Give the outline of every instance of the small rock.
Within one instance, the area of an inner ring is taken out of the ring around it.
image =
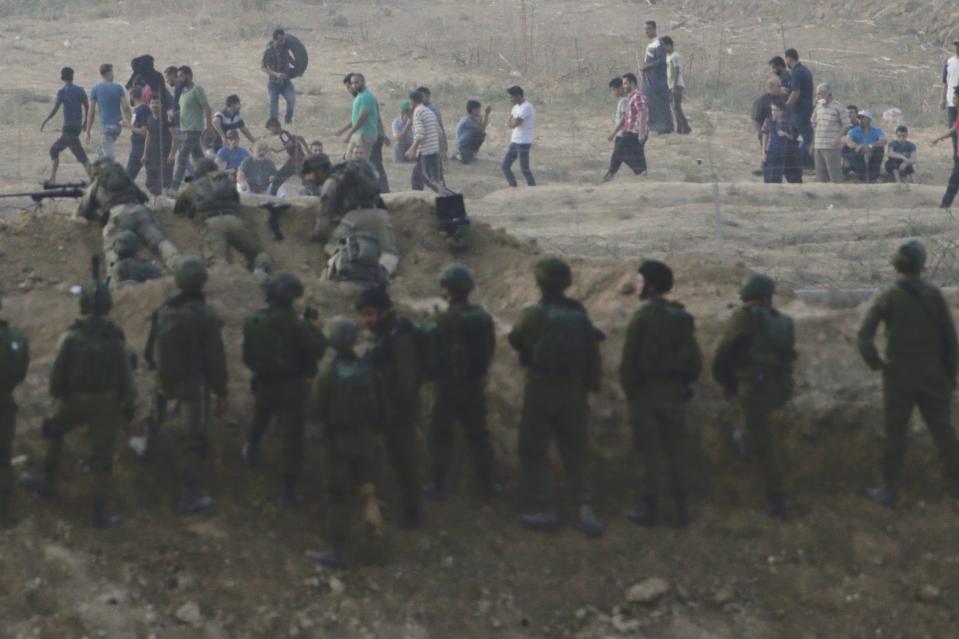
[[[345,591],[346,587],[342,580],[334,576],[330,576],[328,583],[331,591],[333,595],[342,595]]]
[[[721,587],[713,593],[713,602],[721,606],[729,603],[734,600],[734,593],[729,588]]]
[[[920,602],[928,604],[935,604],[939,602],[941,595],[940,589],[930,584],[926,584],[920,588],[917,594],[917,598]]]
[[[651,577],[633,586],[626,592],[626,602],[633,603],[652,604],[668,593],[670,589],[669,583],[664,579],[657,577]]]
[[[198,625],[202,620],[202,613],[197,603],[191,601],[184,604],[176,610],[175,615],[176,619],[183,623],[191,625]]]

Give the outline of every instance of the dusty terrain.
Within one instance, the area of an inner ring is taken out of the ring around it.
[[[116,468],[117,503],[128,522],[121,528],[98,534],[83,527],[88,483],[82,433],[69,439],[63,495],[52,505],[19,495],[19,526],[0,535],[0,637],[93,637],[582,637],[768,638],[953,636],[956,620],[955,504],[945,498],[930,440],[916,424],[902,506],[895,514],[873,507],[858,495],[874,479],[880,441],[879,384],[854,353],[854,332],[864,309],[809,306],[793,294],[800,288],[872,288],[889,284],[888,255],[904,238],[921,237],[930,249],[931,279],[956,287],[955,218],[935,208],[949,167],[947,148],[921,145],[923,161],[916,185],[765,187],[749,174],[757,160],[746,110],[766,72],[764,62],[787,42],[811,59],[813,72],[842,89],[839,98],[878,111],[899,106],[921,143],[942,125],[936,86],[952,12],[939,2],[866,3],[856,16],[834,1],[816,3],[806,24],[773,2],[665,3],[535,1],[530,42],[522,46],[517,2],[313,2],[237,0],[108,3],[0,1],[5,15],[2,64],[12,79],[0,92],[1,178],[10,191],[33,186],[47,172],[45,150],[55,134],[35,131],[51,104],[59,66],[71,63],[88,89],[100,60],[124,68],[129,57],[149,50],[164,65],[190,63],[216,104],[233,91],[241,95],[253,129],[266,117],[260,50],[274,24],[283,24],[309,42],[313,62],[300,90],[296,132],[340,149],[332,134],[347,118],[348,98],[339,81],[345,71],[363,69],[390,119],[406,89],[429,83],[451,129],[467,96],[495,104],[494,124],[505,117],[504,84],[521,81],[540,110],[534,165],[543,186],[506,192],[497,168],[507,132],[496,123],[477,166],[449,166],[448,182],[466,193],[476,224],[473,246],[463,258],[478,273],[478,297],[496,316],[502,333],[535,292],[528,265],[545,252],[570,255],[577,273],[573,292],[610,336],[604,346],[606,379],[591,408],[598,513],[610,525],[606,538],[590,543],[571,528],[551,537],[531,535],[513,523],[525,503],[514,460],[521,376],[502,337],[491,381],[491,421],[507,497],[485,508],[475,499],[465,451],[452,500],[429,508],[427,527],[417,535],[392,532],[382,544],[356,540],[356,569],[333,576],[305,561],[304,552],[324,546],[323,443],[311,429],[305,507],[287,514],[274,507],[276,450],[255,475],[242,468],[238,455],[251,406],[239,353],[241,320],[260,303],[254,277],[235,267],[214,271],[209,296],[223,316],[231,364],[231,410],[215,423],[215,459],[208,478],[218,509],[211,518],[184,522],[173,515],[178,461],[175,423],[166,431],[161,457],[146,465],[123,447]],[[799,322],[798,393],[781,421],[789,455],[795,521],[779,526],[762,516],[753,468],[736,460],[727,438],[737,415],[704,378],[689,411],[694,444],[694,525],[689,531],[637,530],[618,514],[634,497],[636,466],[616,376],[623,325],[638,302],[625,286],[642,256],[666,258],[677,268],[677,295],[697,317],[700,339],[709,352],[736,296],[736,283],[748,269],[766,270],[782,281],[781,305]],[[43,449],[38,427],[49,406],[44,390],[57,336],[76,313],[69,286],[82,282],[89,254],[99,246],[98,228],[69,220],[66,205],[23,213],[13,201],[0,225],[0,276],[5,316],[28,333],[35,363],[21,390],[17,469],[36,464]],[[604,92],[608,76],[634,66],[642,19],[652,16],[678,41],[688,61],[692,136],[656,138],[649,143],[650,177],[602,185],[613,102]],[[400,194],[389,197],[403,257],[394,293],[410,313],[435,304],[435,275],[451,258],[423,199]],[[281,265],[306,277],[309,301],[326,317],[349,312],[353,291],[317,281],[323,261],[306,237],[310,215],[297,210],[284,221],[287,242],[266,241]],[[173,290],[169,278],[116,293],[114,315],[138,350],[145,340],[148,313]],[[185,250],[200,251],[195,227],[162,209],[160,222]],[[379,473],[388,515],[396,502],[385,460]],[[408,166],[387,164],[397,191],[408,181]],[[64,155],[63,178],[81,176]],[[150,390],[149,374],[139,372],[142,396]]]

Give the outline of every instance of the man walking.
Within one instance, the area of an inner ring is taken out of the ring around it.
[[[344,140],[347,144],[346,159],[350,160],[355,159],[370,160],[374,146],[381,134],[379,107],[375,96],[367,89],[364,76],[360,73],[352,73],[350,77],[351,92],[354,96],[352,111],[351,124],[338,132],[338,136],[345,134]]]
[[[529,187],[536,186],[535,179],[531,171],[529,157],[534,135],[535,111],[533,105],[525,98],[523,89],[517,85],[509,86],[507,91],[513,105],[510,115],[507,121],[507,127],[512,129],[511,142],[501,165],[502,170],[510,187],[517,187],[517,182],[511,166],[519,159],[521,171]]]
[[[58,170],[60,153],[65,149],[69,149],[77,160],[86,169],[90,163],[80,140],[80,135],[85,129],[89,104],[86,93],[83,88],[73,84],[74,70],[69,67],[64,67],[61,71],[61,80],[64,84],[57,93],[54,107],[40,126],[41,132],[62,106],[64,111],[64,118],[60,136],[49,150],[52,162],[50,181],[55,184]]]
[[[129,126],[131,133],[131,147],[126,168],[127,172],[131,179],[135,181],[143,166],[143,160],[147,133],[146,124],[151,112],[150,106],[143,101],[143,89],[135,86],[130,92],[130,99],[133,104],[133,114]]]
[[[92,126],[99,106],[100,112],[100,145],[98,149],[99,158],[115,159],[115,143],[120,134],[123,124],[129,120],[131,116],[130,107],[126,100],[126,93],[122,85],[114,82],[113,64],[102,64],[99,70],[102,81],[93,87],[90,94],[90,108],[87,115],[86,136],[88,143],[92,135]]]
[[[814,145],[816,177],[817,182],[843,182],[841,149],[845,116],[845,109],[833,99],[831,88],[828,84],[822,83],[817,88],[818,101],[812,116],[812,123],[815,131],[814,136]]]
[[[614,178],[622,163],[626,163],[633,171],[636,176],[646,173],[647,168],[644,147],[648,134],[648,101],[643,92],[637,89],[637,78],[633,73],[627,73],[621,78],[615,80],[610,83],[615,95],[622,95],[625,102],[622,118],[617,129],[609,138],[615,145],[609,169],[602,181],[607,182]],[[621,88],[614,86],[618,82]]]
[[[954,166],[949,180],[947,189],[939,208],[950,209],[957,192],[959,192],[959,142],[956,142],[959,131],[959,117],[957,117],[948,132],[931,141],[933,146],[946,139],[951,137],[953,140],[953,156]],[[959,110],[959,86],[953,93],[952,100],[953,108]]]
[[[440,149],[439,131],[438,122],[434,113],[423,102],[423,96],[419,91],[414,91],[409,94],[409,100],[414,109],[413,114],[413,143],[406,154],[406,158],[416,162],[411,177],[411,190],[423,190],[425,186],[438,193],[445,193],[447,189],[443,175],[442,160],[439,153]]]
[[[176,168],[172,184],[173,196],[182,183],[191,157],[195,161],[203,157],[201,139],[204,130],[212,129],[212,112],[203,87],[195,83],[192,70],[189,66],[183,65],[178,70],[178,80],[181,91],[179,101],[179,128],[171,153],[171,158],[176,157]]]
[[[150,101],[150,112],[142,126],[146,129],[144,147],[143,162],[146,173],[146,187],[149,193],[158,197],[171,184],[173,168],[170,158],[172,147],[172,138],[169,122],[163,113],[162,100],[160,94],[153,94]]]
[[[811,120],[813,111],[814,93],[813,75],[799,60],[799,53],[794,49],[788,49],[785,53],[785,59],[791,74],[790,89],[786,104],[787,114],[792,118],[802,137],[802,144],[799,151],[800,155],[800,166],[807,167],[812,165],[811,150],[813,146],[813,132]]]
[[[279,118],[279,97],[283,97],[286,103],[286,109],[284,122],[288,124],[292,123],[295,104],[295,88],[290,78],[293,71],[293,55],[288,45],[284,29],[275,29],[272,40],[264,52],[261,64],[262,71],[268,75],[268,87],[270,118]]]
[[[665,36],[661,39],[667,51],[667,73],[669,93],[676,122],[676,131],[680,134],[689,134],[691,131],[682,106],[685,88],[682,67],[682,59],[679,53],[675,51],[675,46],[671,37]]]
[[[940,108],[946,110],[947,120],[947,126],[952,126],[956,120],[959,113],[953,104],[952,97],[959,86],[959,39],[952,41],[955,49],[955,54],[946,60],[943,67],[943,73],[942,77],[943,87],[943,91],[940,103]]]
[[[644,62],[640,69],[643,77],[642,91],[650,102],[649,109],[649,129],[658,134],[667,134],[672,133],[674,129],[670,105],[666,48],[657,36],[657,24],[653,21],[646,21],[645,26],[645,34],[650,41],[646,48]]]

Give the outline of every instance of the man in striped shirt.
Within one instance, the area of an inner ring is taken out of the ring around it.
[[[830,182],[843,182],[841,147],[845,120],[845,108],[834,100],[830,86],[822,82],[817,88],[818,101],[812,116],[812,122],[814,129],[814,158],[816,173],[816,181],[821,183]]]
[[[644,148],[648,135],[648,102],[646,97],[638,88],[638,82],[636,76],[630,72],[621,77],[627,101],[622,123],[622,135],[616,139],[610,167],[603,180],[605,182],[612,180],[615,176],[622,163],[626,163],[633,171],[636,176],[646,173],[647,167]]]
[[[440,156],[440,130],[436,114],[424,104],[424,95],[418,91],[413,91],[408,97],[414,109],[413,114],[413,143],[406,155],[407,159],[416,161],[411,178],[411,185],[413,190],[424,190],[424,185],[438,193],[445,193],[447,190],[443,176],[442,160]]]

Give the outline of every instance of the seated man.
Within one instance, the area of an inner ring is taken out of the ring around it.
[[[272,181],[278,172],[275,163],[269,159],[270,147],[266,140],[255,143],[253,157],[245,159],[237,171],[237,185],[239,193],[262,194],[269,194]]]
[[[401,115],[392,121],[392,128],[394,148],[394,163],[407,163],[411,161],[405,157],[407,152],[413,143],[412,122],[413,109],[409,100],[404,100],[401,104]]]
[[[850,159],[850,164],[860,181],[873,183],[878,181],[880,175],[887,138],[882,130],[872,125],[873,115],[868,111],[862,111],[858,113],[860,125],[850,130],[843,140],[844,145],[854,152]]]
[[[486,137],[486,131],[492,107],[487,105],[485,112],[481,112],[481,103],[475,100],[469,100],[466,106],[467,114],[458,124],[456,131],[456,140],[458,153],[453,159],[458,159],[464,164],[470,164],[475,158]]]
[[[901,182],[905,178],[913,175],[918,157],[917,146],[908,139],[909,133],[907,126],[899,126],[896,131],[896,139],[888,143],[885,167],[887,174],[892,175],[897,182]]]
[[[239,133],[235,130],[230,130],[225,135],[226,144],[217,152],[216,161],[219,168],[232,176],[235,182],[238,170],[245,161],[251,157],[250,152],[239,146]]]
[[[846,107],[849,120],[843,129],[842,134],[843,139],[854,128],[859,126],[858,106],[850,105]],[[843,166],[843,174],[846,176],[854,172],[851,166],[851,159],[855,152],[842,143],[841,154]]]

